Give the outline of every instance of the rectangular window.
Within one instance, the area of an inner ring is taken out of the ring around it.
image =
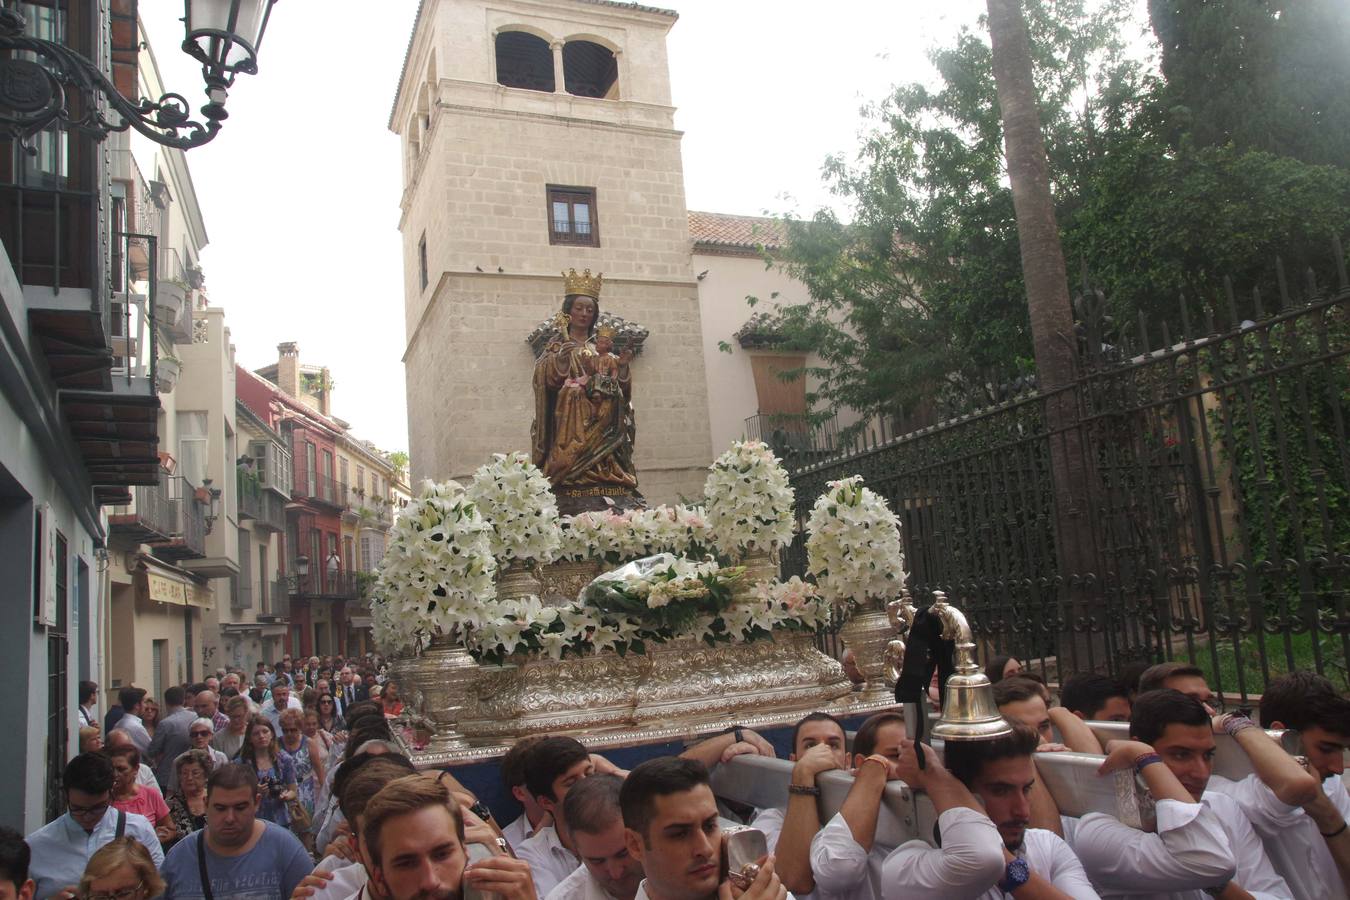
[[[200,487],[207,474],[208,458],[207,453],[208,417],[206,412],[185,412],[181,411],[176,414],[179,442],[178,473],[187,479],[193,487]]]
[[[599,246],[598,219],[596,212],[596,192],[594,188],[549,185],[547,189],[550,243],[590,246]]]
[[[336,502],[338,498],[335,495],[336,493],[333,481],[334,467],[334,463],[333,454],[329,451],[325,450],[323,453],[323,498],[329,502]]]
[[[420,289],[424,291],[428,287],[429,279],[426,238],[424,232],[418,242],[418,254],[419,276]]]
[[[363,466],[357,466],[356,473],[356,479],[355,484],[356,488],[364,493],[365,489],[366,471]]]
[[[306,442],[305,446],[306,456],[306,496],[313,497],[317,496],[317,447],[312,443]]]
[[[270,596],[270,582],[272,575],[269,566],[269,549],[267,545],[261,543],[258,547],[259,591],[259,612],[270,612],[271,608],[269,604]]]
[[[49,817],[59,816],[64,810],[64,793],[60,788],[60,778],[68,753],[69,738],[67,725],[68,667],[67,603],[68,599],[68,543],[64,535],[56,531],[54,543],[55,555],[54,581],[56,596],[56,616],[47,634],[48,692],[47,750],[46,758],[47,778],[47,810]]]
[[[239,609],[246,609],[252,607],[252,586],[253,582],[252,571],[251,546],[252,533],[244,529],[238,529],[238,553],[239,573],[236,577],[232,608]]]

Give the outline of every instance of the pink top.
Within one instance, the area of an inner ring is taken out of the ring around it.
[[[140,814],[145,817],[156,827],[168,820],[170,815],[169,810],[158,788],[141,785],[136,796],[126,799],[114,799],[111,804],[115,808],[130,813]]]

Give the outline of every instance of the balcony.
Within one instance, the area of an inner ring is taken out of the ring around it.
[[[330,477],[315,473],[311,474],[297,470],[292,496],[296,499],[304,499],[327,505],[339,510],[346,507],[348,490],[346,485]]]
[[[109,515],[110,532],[135,542],[151,545],[156,556],[164,560],[175,561],[203,557],[205,553],[205,507],[197,498],[195,489],[182,477],[168,475],[161,470],[157,485],[135,487],[131,503],[117,507]]]
[[[824,422],[814,423],[805,414],[758,414],[745,419],[745,432],[747,439],[764,441],[777,454],[789,470],[802,468],[841,450],[837,418],[832,416]]]
[[[198,501],[195,489],[184,477],[169,478],[168,498],[173,510],[174,522],[174,532],[167,542],[155,546],[154,551],[159,558],[170,560],[181,560],[204,557],[206,545],[205,505]]]
[[[296,577],[294,589],[288,587],[291,597],[350,601],[359,599],[360,595],[359,581],[356,573],[348,572],[327,573],[311,571],[305,575]]]
[[[270,591],[265,603],[261,604],[255,618],[261,623],[285,622],[289,619],[290,611],[290,589],[286,579],[277,579],[269,584]]]
[[[240,518],[254,521],[254,529],[279,533],[285,530],[285,502],[279,495],[263,487],[258,477],[240,467],[237,474],[238,496],[237,510]]]

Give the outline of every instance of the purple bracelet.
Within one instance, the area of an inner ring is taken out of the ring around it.
[[[1258,727],[1256,723],[1246,716],[1238,714],[1233,714],[1225,717],[1223,721],[1223,727],[1226,733],[1231,737],[1236,737],[1237,733],[1246,729]]]
[[[1152,764],[1162,762],[1161,756],[1155,752],[1151,752],[1139,756],[1134,762],[1134,766],[1137,773],[1142,773],[1143,769]]]

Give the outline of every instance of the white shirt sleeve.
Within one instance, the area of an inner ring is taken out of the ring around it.
[[[126,819],[125,833],[129,836],[134,838],[146,847],[156,868],[161,868],[164,861],[164,852],[154,829],[147,818],[138,814],[128,813]]]
[[[829,895],[852,895],[864,886],[867,878],[869,853],[853,838],[850,828],[841,813],[837,813],[813,838],[810,847],[810,864],[817,891]]]
[[[1100,889],[1112,892],[1137,893],[1151,892],[1168,893],[1219,886],[1233,879],[1236,865],[1226,834],[1214,813],[1206,804],[1186,803],[1165,799],[1157,802],[1157,833],[1138,831],[1103,813],[1090,813],[1082,817],[1076,832],[1073,848],[1092,882]]]
[[[1231,797],[1222,794],[1211,798],[1207,791],[1205,803],[1211,807],[1226,832],[1237,867],[1234,880],[1258,900],[1291,899],[1292,892],[1285,880],[1277,874],[1260,840],[1239,803]]]
[[[992,821],[980,813],[963,806],[942,812],[938,822],[943,846],[939,849],[917,840],[905,843],[890,854],[883,863],[881,888],[884,900],[898,900],[920,896],[928,900],[968,900],[995,886],[1005,871],[1002,839]]]
[[[1025,840],[1026,858],[1032,871],[1049,881],[1053,886],[1076,900],[1100,900],[1080,861],[1066,842],[1050,830],[1032,829],[1027,832]]]
[[[765,833],[766,845],[770,853],[774,853],[785,822],[786,811],[775,807],[760,809],[750,823],[751,826]]]

